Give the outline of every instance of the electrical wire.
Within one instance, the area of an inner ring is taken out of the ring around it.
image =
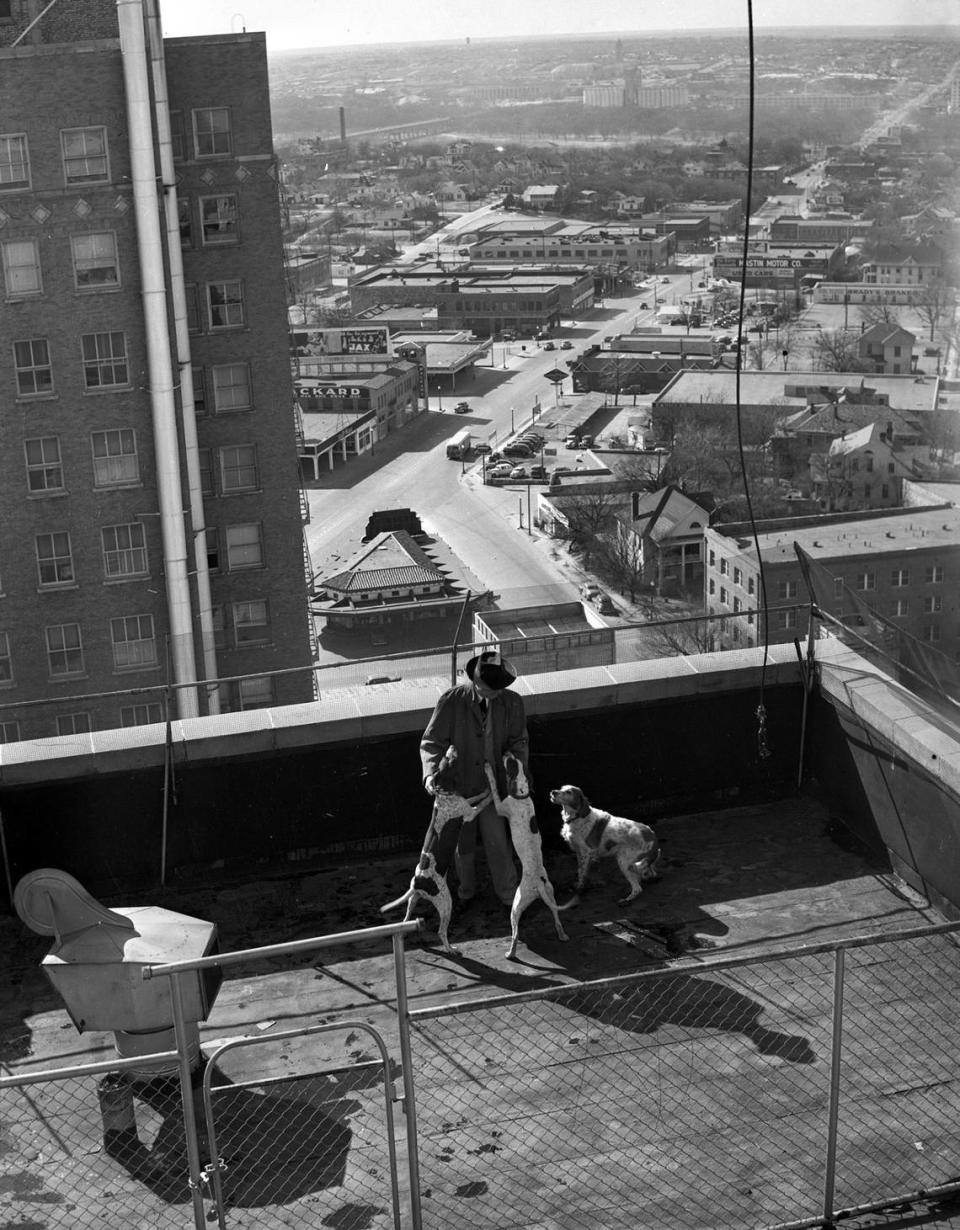
[[[757,719],[757,744],[759,757],[766,760],[770,755],[767,733],[765,697],[765,687],[769,650],[769,621],[766,579],[751,495],[744,448],[742,415],[741,382],[745,312],[746,283],[750,238],[750,223],[755,151],[755,61],[753,7],[752,0],[746,0],[748,45],[748,143],[742,262],[738,311],[738,343],[735,368],[735,405],[738,453],[744,494],[758,566],[759,586],[759,600],[763,648],[759,702],[755,712]]]

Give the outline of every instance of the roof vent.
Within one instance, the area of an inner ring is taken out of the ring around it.
[[[889,539],[891,539],[895,538],[895,534],[891,531],[887,531],[885,536]]]

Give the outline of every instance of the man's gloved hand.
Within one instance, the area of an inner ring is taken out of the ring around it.
[[[435,796],[436,792],[434,775],[432,774],[427,776],[424,782],[424,787],[427,793],[432,796]]]

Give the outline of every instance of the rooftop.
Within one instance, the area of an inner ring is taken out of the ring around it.
[[[903,410],[935,410],[937,406],[937,379],[918,379],[910,375],[892,375],[870,374],[867,378],[855,373],[809,372],[791,371],[787,373],[770,371],[741,371],[740,376],[741,403],[751,405],[781,405],[787,408],[803,409],[807,404],[806,394],[787,392],[788,387],[833,388],[857,387],[864,383],[878,393],[888,395],[890,407]],[[731,405],[736,403],[736,371],[719,369],[707,372],[698,371],[680,372],[654,399],[654,406],[678,404],[712,403]]]

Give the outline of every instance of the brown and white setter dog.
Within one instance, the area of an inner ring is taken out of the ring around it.
[[[563,820],[562,837],[576,856],[578,873],[573,898],[560,908],[566,909],[575,904],[585,886],[590,868],[600,858],[612,856],[629,884],[630,892],[620,903],[632,902],[641,892],[643,880],[657,880],[656,866],[660,856],[659,841],[654,830],[644,823],[613,815],[592,807],[580,787],[565,785],[550,792],[550,800],[561,807]]]
[[[406,893],[381,908],[381,913],[386,913],[407,904],[404,921],[410,921],[419,900],[428,901],[435,907],[439,918],[438,933],[442,949],[456,956],[457,951],[449,942],[448,932],[452,911],[452,900],[446,878],[446,873],[463,823],[473,823],[477,816],[490,801],[490,791],[467,798],[456,792],[453,766],[457,755],[455,747],[450,744],[434,775],[434,805],[420,857]]]
[[[503,757],[508,793],[504,799],[499,795],[495,775],[489,762],[485,767],[496,810],[507,821],[513,846],[521,864],[521,877],[512,902],[510,911],[511,941],[506,957],[511,960],[515,959],[518,943],[519,920],[525,909],[539,896],[552,912],[558,938],[564,941],[568,939],[560,920],[554,891],[544,866],[540,833],[525,771],[522,764],[516,756],[508,752]]]

